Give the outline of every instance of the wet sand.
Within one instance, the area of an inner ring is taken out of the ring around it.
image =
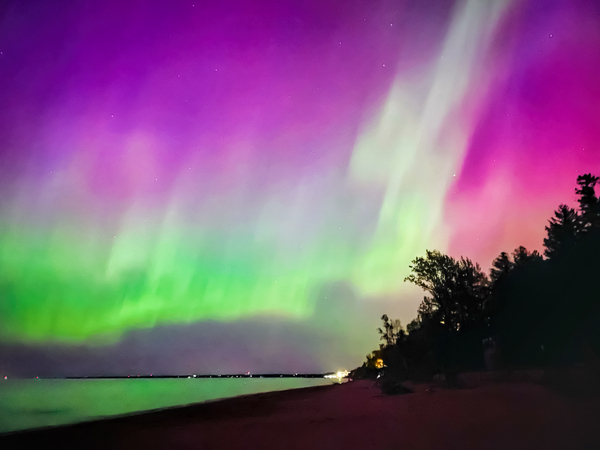
[[[340,385],[324,386],[253,395],[132,416],[48,429],[0,436],[0,448],[5,449],[168,449],[446,449],[600,449],[600,398],[596,396],[569,396],[533,383],[491,383],[477,388],[450,390],[426,384],[413,385],[416,393],[399,396],[386,397],[369,381],[358,381]]]

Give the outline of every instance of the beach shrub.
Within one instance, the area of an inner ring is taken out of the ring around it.
[[[401,395],[405,394],[414,393],[414,391],[403,384],[403,380],[399,379],[393,374],[386,373],[381,377],[377,380],[376,384],[381,390],[384,395]]]

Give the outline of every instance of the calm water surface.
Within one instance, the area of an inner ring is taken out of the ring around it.
[[[0,433],[33,428],[80,422],[111,416],[193,403],[254,393],[331,384],[330,380],[318,378],[255,378],[197,379],[112,379],[90,380],[0,380]]]

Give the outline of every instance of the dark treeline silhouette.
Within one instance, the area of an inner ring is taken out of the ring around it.
[[[417,257],[410,266],[411,273],[405,280],[422,288],[427,294],[419,307],[417,318],[403,328],[399,321],[382,316],[383,328],[378,329],[383,343],[353,375],[357,377],[376,377],[383,369],[387,379],[426,379],[437,373],[444,373],[449,386],[459,371],[507,368],[557,367],[583,364],[598,369],[600,361],[600,203],[594,189],[599,177],[586,174],[577,178],[578,210],[560,204],[545,229],[547,236],[544,240],[544,257],[536,251],[530,252],[521,245],[510,254],[503,252],[493,261],[489,275],[483,272],[479,265],[464,257],[458,260],[437,251],[426,251],[426,257]]]

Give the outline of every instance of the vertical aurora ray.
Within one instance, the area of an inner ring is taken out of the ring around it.
[[[473,133],[467,145],[462,172],[453,190],[449,191],[446,200],[445,221],[452,230],[448,249],[454,255],[466,254],[474,257],[486,267],[501,251],[510,251],[520,244],[532,249],[543,250],[544,225],[561,202],[576,207],[574,188],[577,175],[589,172],[600,173],[600,115],[594,105],[600,97],[600,84],[596,75],[600,69],[600,10],[597,2],[584,0],[547,2],[532,0],[514,4],[501,26],[485,59],[495,63],[493,86],[473,122]]]
[[[446,249],[450,231],[443,221],[446,194],[460,172],[467,144],[472,133],[473,117],[462,109],[467,97],[476,92],[480,101],[484,99],[490,81],[480,65],[498,23],[510,2],[472,0],[457,4],[444,42],[437,57],[425,67],[415,73],[398,74],[379,118],[372,123],[358,141],[352,156],[350,174],[353,182],[371,185],[381,184],[384,193],[372,246],[353,277],[371,296],[385,290],[398,291],[399,281],[407,275],[410,262],[426,248]]]

